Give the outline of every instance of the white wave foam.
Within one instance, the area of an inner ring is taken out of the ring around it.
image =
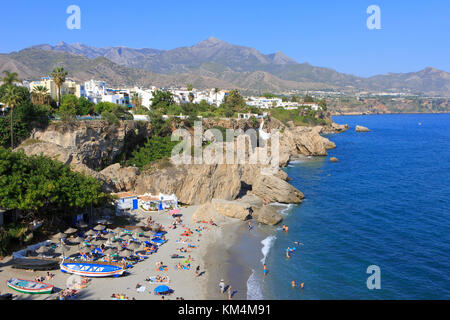
[[[284,216],[285,216],[291,211],[294,206],[294,204],[288,204],[276,202],[272,203],[271,204],[282,207],[286,207],[285,208],[280,210],[280,214]]]
[[[256,277],[256,272],[252,268],[252,273],[247,282],[247,300],[263,300],[264,298],[262,292],[262,288],[260,282]]]
[[[263,246],[261,250],[263,254],[263,259],[261,259],[261,263],[264,264],[268,253],[269,253],[270,249],[272,246],[276,238],[276,236],[275,236],[271,235],[273,236],[269,236],[260,242],[264,245]]]
[[[247,300],[260,300],[264,299],[262,291],[262,286],[261,284],[263,280],[258,278],[256,271],[252,268],[252,273],[247,282]],[[277,237],[272,235],[262,240],[261,243],[263,246],[261,250],[264,257],[261,259],[261,263],[264,264],[267,256],[273,244]]]

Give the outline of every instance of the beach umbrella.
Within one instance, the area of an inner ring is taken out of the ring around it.
[[[80,244],[78,243],[84,242],[84,239],[80,237],[76,237],[76,238],[70,240],[70,242]]]
[[[113,230],[115,233],[121,233],[123,230],[123,228],[118,227]]]
[[[67,279],[66,283],[66,287],[68,288],[72,288],[76,285],[81,285],[82,283],[82,277],[78,275],[72,275]]]
[[[100,219],[96,221],[98,222],[96,223],[101,224],[105,224],[106,220],[107,219]]]
[[[177,214],[181,211],[178,209],[174,209],[170,211],[170,214]]]
[[[108,255],[112,255],[116,253],[116,250],[115,250],[111,248],[110,248],[106,250],[105,249],[104,254]]]
[[[122,250],[121,252],[120,250],[119,256],[125,258],[126,258],[130,256],[131,256],[131,252],[128,250]]]
[[[69,248],[66,246],[62,245],[62,246],[57,247],[55,250],[56,253],[60,253],[64,254],[65,252],[69,251]]]
[[[97,234],[95,231],[91,230],[88,231],[84,234],[92,236]]]
[[[126,247],[129,249],[135,250],[140,248],[140,245],[136,242],[132,242]]]
[[[112,233],[110,233],[104,236],[106,239],[112,239],[116,236]]]
[[[46,253],[50,250],[44,246],[39,247],[36,251],[35,249],[35,252],[41,254]]]
[[[60,233],[55,234],[53,237],[57,239],[61,239],[67,236],[66,235],[65,233],[58,232]]]
[[[133,230],[134,232],[140,234],[138,233],[142,233],[145,231],[140,227],[138,227]]]
[[[93,228],[93,230],[100,231],[104,230],[106,227],[103,225],[100,224],[98,225],[97,226]]]
[[[77,229],[73,228],[69,227],[71,228],[69,228],[63,232],[66,234],[72,234],[77,232]]]
[[[123,239],[127,239],[127,240],[132,238],[134,237],[130,234],[126,234],[120,237]]]
[[[159,285],[161,286],[157,286],[154,290],[155,294],[166,294],[170,292],[170,288],[168,286],[164,285]]]

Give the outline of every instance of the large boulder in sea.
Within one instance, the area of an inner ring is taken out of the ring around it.
[[[357,125],[355,129],[356,132],[370,132],[371,130],[366,127]]]
[[[304,197],[303,193],[291,185],[287,182],[275,176],[271,175],[264,175],[260,175],[252,186],[252,194],[257,196],[270,202],[291,203],[301,203]]]
[[[260,208],[252,212],[252,218],[261,223],[269,225],[275,225],[281,222],[283,219],[282,215],[278,213],[277,209],[273,206],[269,205],[265,205]]]

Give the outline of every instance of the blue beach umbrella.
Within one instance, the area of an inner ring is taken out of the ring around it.
[[[163,208],[162,201],[161,203],[160,201],[158,210],[165,210]]]
[[[155,294],[166,294],[170,292],[170,288],[168,286],[164,285],[159,285],[161,286],[157,286],[154,290]]]

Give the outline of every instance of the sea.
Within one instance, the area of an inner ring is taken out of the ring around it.
[[[306,197],[300,205],[277,204],[284,217],[282,224],[288,225],[289,232],[284,232],[280,226],[259,226],[247,232],[240,247],[241,254],[251,271],[247,284],[247,299],[450,299],[450,114],[390,114],[386,115],[343,116],[332,117],[335,122],[349,125],[350,129],[344,133],[327,135],[338,147],[328,151],[329,155],[322,157],[308,157],[291,163],[284,169],[291,179],[290,183],[303,192]],[[367,126],[372,132],[355,132],[355,125]],[[290,287],[293,280],[297,283],[304,283],[304,289]],[[288,247],[295,248],[288,260],[285,252]],[[265,278],[263,274],[264,262],[269,271]],[[337,157],[339,162],[330,162],[330,157]]]

